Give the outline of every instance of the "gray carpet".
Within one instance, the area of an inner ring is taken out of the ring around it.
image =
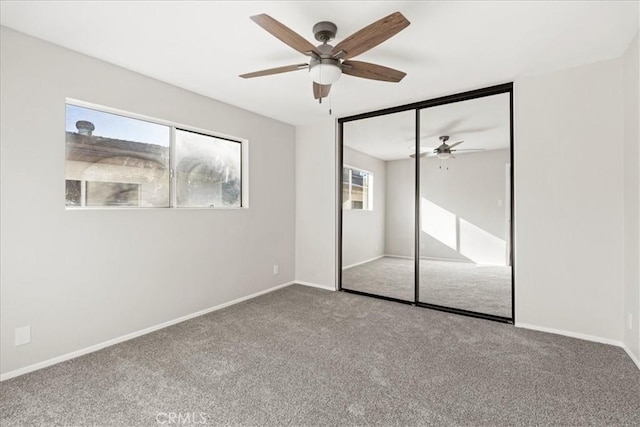
[[[631,425],[640,426],[640,372],[621,348],[520,329],[511,326],[339,292],[331,292],[295,285],[70,361],[0,383],[0,425],[97,425],[102,426],[157,425],[157,413],[188,413],[205,414],[206,425],[324,425],[455,425],[478,426],[534,425]]]
[[[512,314],[511,281],[511,268],[498,266],[480,266],[473,263],[429,260],[422,259],[420,263],[420,302],[433,304],[511,318]],[[401,258],[385,257],[343,270],[342,277],[343,288],[410,301],[414,301],[414,260]]]

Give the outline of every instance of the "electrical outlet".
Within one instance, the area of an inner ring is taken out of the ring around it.
[[[629,330],[633,329],[633,318],[632,313],[627,313],[627,326]]]
[[[19,346],[31,343],[31,330],[30,325],[21,327],[15,328],[15,346]]]
[[[278,264],[274,264],[273,267],[273,274],[276,275],[279,273],[279,266]]]

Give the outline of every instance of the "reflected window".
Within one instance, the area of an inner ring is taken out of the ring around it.
[[[343,167],[342,184],[342,191],[343,209],[354,210],[372,210],[373,178],[373,173],[348,166]]]
[[[198,133],[176,129],[176,177],[177,207],[241,207],[241,143]]]

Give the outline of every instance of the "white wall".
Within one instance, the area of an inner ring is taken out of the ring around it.
[[[588,65],[548,74],[520,78],[515,83],[515,187],[516,323],[614,342],[623,340],[624,287],[623,190],[623,106],[622,61],[618,59]],[[312,230],[318,238],[335,233],[335,211],[331,212],[335,198],[335,147],[329,140],[333,127],[326,125],[304,127],[304,135],[298,135],[296,158],[313,173],[303,174],[298,170],[297,195],[303,188],[319,190],[311,202],[324,213],[306,215],[305,225],[298,209],[296,232]],[[296,252],[297,278],[312,277],[333,282],[332,274],[311,276],[311,265],[319,271],[335,272],[335,254],[318,256],[319,251],[304,252],[307,247],[298,247]],[[398,193],[387,179],[387,204],[393,203]],[[387,162],[387,177],[393,176],[389,168],[402,167],[401,162]],[[407,235],[412,238],[413,223],[409,218]],[[387,251],[395,251],[386,235]],[[387,210],[387,222],[395,220]],[[603,154],[603,146],[610,150]]]
[[[331,118],[314,124],[296,126],[295,172],[296,178],[295,184],[296,204],[295,232],[296,250],[295,262],[296,282],[336,289],[336,249],[337,245],[336,196],[337,174],[335,120]]]
[[[1,369],[4,373],[109,340],[294,280],[294,155],[295,131],[293,127],[192,93],[2,27],[1,32],[1,253]],[[250,209],[241,210],[200,210],[150,209],[65,211],[65,96],[248,139],[250,143]],[[14,328],[31,324],[32,344],[14,347]],[[272,275],[272,264],[280,265],[278,276]]]
[[[639,269],[640,259],[639,239],[640,227],[640,176],[639,167],[640,161],[639,96],[639,48],[638,33],[628,48],[623,58],[624,120],[623,170],[624,176],[624,273],[624,343],[635,356],[640,361],[640,273]],[[628,324],[628,315],[632,315],[631,329]]]
[[[506,173],[505,166],[509,161],[509,149],[503,149],[457,155],[456,159],[443,161],[435,157],[421,158],[421,175],[422,213],[421,256],[429,258],[450,259],[487,264],[506,265],[506,258],[506,194]],[[413,158],[387,162],[387,188],[388,194],[386,230],[387,234],[386,255],[412,256],[414,249],[414,195],[415,175],[410,174],[415,168]],[[462,235],[465,230],[477,230],[468,234]]]
[[[343,262],[343,268],[355,264],[370,260],[384,255],[385,239],[385,213],[386,205],[385,201],[386,175],[385,161],[345,146],[343,154],[343,164],[373,173],[373,210],[343,210],[343,248],[342,252]]]
[[[620,59],[615,59],[544,75],[521,78],[515,83],[515,224],[516,322],[616,341],[622,341],[623,279],[622,108],[622,69]]]
[[[618,59],[588,65],[548,74],[520,78],[515,83],[515,187],[516,323],[614,342],[621,342],[623,338],[624,287],[623,196],[623,110],[622,61]],[[324,211],[321,215],[311,214],[303,227],[319,238],[335,233],[335,212],[325,206],[335,202],[335,146],[327,140],[334,129],[330,126],[304,126],[305,135],[298,135],[296,157],[302,168],[308,166],[311,171],[297,182],[299,195],[302,188],[318,190],[312,203]],[[315,280],[332,282],[336,264],[334,254],[318,256],[319,251],[306,251],[299,246],[296,252],[297,278],[316,277],[323,271],[332,272]],[[400,162],[387,162],[387,203],[408,203],[407,237],[412,239],[412,198],[394,199],[401,195],[393,189],[391,168],[404,166]],[[395,253],[386,234],[386,252]],[[388,210],[386,223],[395,220]],[[311,266],[317,269],[316,276],[311,276]],[[611,150],[603,155],[603,146]],[[302,227],[298,223],[295,231],[300,232]],[[304,222],[300,215],[297,223]]]
[[[408,257],[413,257],[415,249],[415,159],[410,159],[386,161],[386,207],[385,230],[385,254],[390,255]]]
[[[427,257],[464,260],[482,264],[506,265],[506,230],[507,190],[506,167],[510,160],[509,149],[501,149],[461,154],[457,154],[455,159],[443,161],[435,157],[421,158],[421,169],[422,224],[421,241],[421,256]]]

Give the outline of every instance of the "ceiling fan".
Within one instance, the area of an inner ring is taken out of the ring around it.
[[[319,22],[313,26],[314,38],[322,43],[318,47],[312,44],[292,30],[273,18],[266,14],[255,15],[250,18],[268,32],[286,44],[304,55],[310,57],[309,63],[304,63],[268,69],[240,75],[244,79],[307,69],[313,81],[313,92],[314,98],[322,102],[322,98],[327,97],[333,84],[344,74],[368,79],[391,82],[399,82],[407,73],[383,66],[361,61],[354,61],[350,59],[367,51],[387,40],[408,26],[410,22],[399,12],[395,12],[365,27],[333,46],[327,43],[335,38],[337,31],[337,27],[334,23],[326,21]]]
[[[427,151],[420,153],[420,157],[431,156],[436,156],[441,159],[446,159],[450,158],[455,159],[453,152],[460,151],[484,151],[484,149],[452,149],[465,141],[461,140],[449,145],[447,142],[450,137],[445,135],[439,137],[441,144],[431,152]],[[417,156],[414,154],[412,154],[408,157],[414,158]]]

